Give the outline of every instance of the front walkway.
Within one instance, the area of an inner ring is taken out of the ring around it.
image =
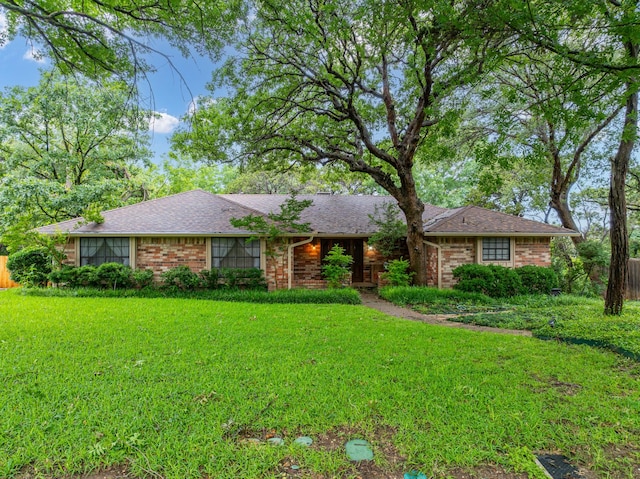
[[[362,305],[366,306],[392,316],[425,323],[469,330],[476,331],[523,336],[532,336],[531,332],[526,330],[516,330],[479,326],[449,321],[449,319],[460,315],[452,314],[423,314],[410,309],[397,306],[381,298],[373,293],[365,293],[361,293]]]

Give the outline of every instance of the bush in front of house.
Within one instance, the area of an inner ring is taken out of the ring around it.
[[[133,286],[133,270],[128,266],[119,263],[111,262],[100,264],[96,269],[95,278],[97,287],[101,288],[116,289],[125,289]]]
[[[459,281],[453,288],[458,290],[468,292],[481,293],[493,298],[504,297],[511,297],[520,294],[522,290],[522,282],[518,274],[513,269],[497,265],[464,264],[458,267],[453,270],[453,276]]]
[[[153,271],[149,270],[134,270],[127,266],[117,263],[105,263],[97,267],[92,265],[87,265],[79,267],[64,266],[61,269],[52,271],[49,275],[49,281],[59,288],[69,288],[73,289],[80,288],[114,289],[143,288],[150,286],[153,281]]]
[[[350,266],[353,261],[352,256],[345,254],[345,249],[336,244],[331,249],[323,259],[322,274],[326,281],[328,288],[340,288],[344,287],[351,271]]]
[[[186,265],[182,265],[177,267],[169,269],[161,274],[162,285],[167,288],[173,288],[183,290],[188,290],[199,289],[202,283],[200,277],[195,273]]]
[[[7,262],[7,268],[10,272],[10,276],[12,280],[26,287],[33,287],[46,286],[49,274],[52,270],[53,258],[47,248],[39,247],[28,247],[9,255]]]
[[[389,261],[386,265],[386,272],[382,274],[382,278],[388,281],[390,285],[400,287],[409,286],[412,278],[415,274],[415,272],[409,271],[409,261],[401,258],[396,260]]]
[[[514,270],[521,280],[522,286],[521,294],[550,294],[552,289],[558,287],[559,281],[557,273],[551,268],[532,265],[528,265],[517,268]]]
[[[235,269],[233,268],[222,268],[217,271],[218,277],[218,287],[230,289],[267,290],[267,284],[262,270],[258,268]]]

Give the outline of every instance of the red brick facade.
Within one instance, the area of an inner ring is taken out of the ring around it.
[[[154,271],[154,280],[159,282],[160,276],[163,272],[175,267],[185,265],[195,272],[199,272],[207,268],[207,243],[206,238],[199,237],[167,238],[161,238],[149,237],[147,238],[136,238],[136,246],[135,267],[141,269],[150,269]]]
[[[196,273],[209,268],[209,243],[205,237],[172,237],[168,238],[142,237],[134,240],[135,250],[132,256],[134,268],[154,270],[154,280],[159,281],[162,272],[181,265],[186,265]],[[452,272],[458,265],[481,262],[481,238],[473,237],[427,237],[427,241],[439,246],[426,245],[428,264],[428,285],[437,287],[439,278],[441,287],[450,289],[455,283]],[[295,288],[325,288],[326,283],[321,274],[321,249],[319,239],[293,248],[293,274],[291,285]],[[549,266],[551,262],[550,245],[550,237],[516,237],[511,239],[512,256],[510,261],[496,263],[511,267],[518,267],[526,265]],[[270,290],[288,288],[288,262],[287,245],[277,249],[285,254],[265,258],[265,275]],[[379,284],[379,273],[383,272],[384,256],[364,243],[363,284]],[[70,240],[63,248],[67,256],[65,264],[74,265],[78,264],[79,239],[75,238]],[[294,238],[291,243],[301,241],[306,238]]]

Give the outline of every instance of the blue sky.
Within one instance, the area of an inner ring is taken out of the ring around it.
[[[157,70],[148,76],[148,81],[141,81],[139,85],[142,95],[142,107],[152,109],[161,115],[150,129],[151,143],[156,163],[160,162],[169,150],[169,136],[179,124],[179,119],[187,112],[192,101],[199,96],[210,94],[205,87],[215,66],[210,59],[195,54],[190,58],[185,58],[177,51],[162,41],[155,41],[150,46],[168,56],[175,68],[172,68],[169,61],[161,55],[152,54],[146,58]],[[1,67],[0,82],[0,91],[10,86],[33,86],[38,83],[41,69],[51,68],[51,62],[47,59],[36,59],[32,46],[23,38],[17,38],[0,48],[0,63]],[[0,17],[0,29],[2,22]]]

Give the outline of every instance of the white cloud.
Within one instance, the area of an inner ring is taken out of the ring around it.
[[[33,61],[39,63],[44,63],[47,61],[46,60],[42,53],[32,47],[24,53],[22,58],[26,60]]]
[[[168,134],[174,131],[177,126],[179,125],[180,121],[179,119],[169,114],[160,112],[154,112],[154,116],[151,117],[149,121],[149,128],[151,132],[162,134]]]

